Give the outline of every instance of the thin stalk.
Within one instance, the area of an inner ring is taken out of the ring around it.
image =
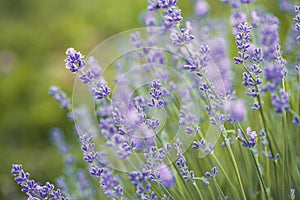
[[[266,162],[266,169],[267,179],[267,183],[271,189],[271,185],[270,172],[270,162],[269,164],[270,161],[267,157]],[[264,147],[265,152],[267,152],[267,147]]]
[[[225,199],[225,196],[218,183],[219,182],[217,182],[215,177],[213,177],[213,180],[215,184],[217,189],[220,196],[222,196],[222,199]]]
[[[196,182],[193,183],[193,184],[196,189],[199,196],[201,200],[204,199],[198,187],[197,186]]]
[[[259,163],[258,154],[254,155],[256,160],[256,163]],[[262,190],[264,190],[264,187],[261,181],[260,180],[260,185]],[[265,200],[265,196],[267,195],[262,195],[263,200]],[[267,161],[268,163],[268,160]]]
[[[289,145],[287,145],[288,140],[288,136],[287,133],[289,133],[288,127],[287,124],[287,113],[285,112],[283,113],[282,122],[282,128],[284,136],[284,145],[283,168],[283,194],[288,194],[286,193],[285,182],[285,178],[287,175],[287,181],[289,186],[290,186],[289,181],[290,183],[290,179],[288,165],[289,167],[288,161],[288,157]],[[282,82],[282,86],[285,92],[286,90],[285,80],[283,77]]]
[[[214,159],[221,170],[228,182],[232,188],[237,198],[239,198],[239,196],[235,186],[233,184],[231,180],[226,172],[219,161],[218,160],[214,153],[211,153],[211,154],[213,158]]]
[[[213,195],[212,189],[210,185],[207,186],[210,194],[213,199],[214,200],[216,199],[214,193]]]
[[[233,162],[234,168],[239,182],[243,197],[243,199],[247,199],[243,188],[243,184],[241,179],[239,170],[237,164],[237,162],[236,161],[230,145],[226,145],[226,146],[229,151],[230,156]]]

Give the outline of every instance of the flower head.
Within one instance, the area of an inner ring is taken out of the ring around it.
[[[272,103],[275,108],[275,112],[280,113],[284,112],[290,109],[290,107],[289,103],[290,97],[289,93],[286,92],[282,90],[280,91],[280,95],[278,95],[274,93],[273,92],[271,97],[272,99]]]
[[[66,59],[65,58],[66,65],[65,63],[66,68],[70,70],[72,73],[76,73],[77,72],[85,66],[85,62],[82,60],[84,57],[81,53],[76,51],[72,48],[70,48],[66,50],[66,55],[68,55]]]

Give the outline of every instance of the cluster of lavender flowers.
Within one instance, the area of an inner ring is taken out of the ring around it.
[[[70,47],[66,52],[66,68],[72,73],[78,75],[81,86],[88,86],[94,105],[94,114],[86,105],[78,106],[57,86],[51,86],[49,93],[68,113],[68,118],[75,123],[75,131],[78,136],[87,169],[77,169],[75,156],[71,153],[70,148],[59,129],[52,129],[51,140],[62,156],[65,164],[65,173],[56,180],[57,190],[49,182],[43,187],[29,179],[29,174],[24,172],[21,165],[13,165],[12,173],[28,199],[91,199],[100,198],[121,199],[166,200],[175,199],[295,199],[300,190],[299,160],[300,108],[300,73],[299,69],[300,53],[299,47],[295,43],[300,43],[300,5],[291,9],[292,3],[287,0],[278,2],[282,9],[294,18],[294,22],[285,42],[280,41],[280,24],[278,18],[256,7],[254,0],[221,0],[231,7],[231,17],[227,20],[210,19],[209,4],[204,0],[195,0],[195,16],[184,22],[177,0],[148,0],[148,11],[142,16],[147,31],[134,31],[129,38],[133,50],[114,61],[116,77],[105,79],[99,60],[92,55],[86,61],[81,53]],[[224,31],[229,26],[230,33]],[[235,39],[235,43],[230,43],[230,39]],[[229,54],[233,48],[234,55]],[[99,192],[99,186],[103,192]]]

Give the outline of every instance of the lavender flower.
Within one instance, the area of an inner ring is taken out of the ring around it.
[[[263,60],[263,53],[262,49],[258,48],[255,48],[252,55],[252,60],[257,64],[261,63]]]
[[[209,61],[210,49],[208,46],[209,45],[201,45],[199,52],[194,52],[193,57],[188,60],[185,61],[187,62],[183,67],[183,68],[191,71],[191,72],[195,71],[198,76],[202,76],[201,71],[201,70],[207,66]]]
[[[264,146],[268,146],[269,144],[269,142],[266,136],[266,133],[264,129],[262,129],[259,134],[259,139],[261,142],[260,143]]]
[[[108,86],[100,84],[96,87],[93,87],[92,90],[93,96],[94,94],[95,99],[102,99],[108,97],[109,97],[110,93],[110,89],[111,90]]]
[[[86,63],[82,60],[84,57],[81,53],[76,51],[72,48],[70,48],[65,52],[68,56],[65,61],[66,61],[66,65],[69,70],[73,73],[75,73],[79,72],[80,74],[80,78],[84,84],[89,84],[90,88],[95,99],[102,99],[110,96],[110,89],[107,85],[106,81],[101,76],[101,69],[94,57],[89,58],[88,63],[90,65],[90,69],[89,69],[85,72],[84,73],[83,69]]]
[[[257,142],[256,138],[257,136],[256,131],[251,131],[251,129],[249,126],[246,130],[247,134],[249,137],[249,141],[248,141],[243,137],[242,130],[238,129],[238,135],[236,139],[240,141],[241,141],[242,145],[243,146],[247,148],[255,148]]]
[[[152,81],[151,86],[150,84],[151,89],[149,93],[151,97],[151,101],[148,104],[148,106],[153,107],[162,108],[165,104],[165,102],[163,98],[164,96],[164,90],[165,90],[162,86],[160,81],[154,81],[156,80]]]
[[[123,194],[123,189],[119,184],[120,179],[118,176],[114,177],[111,171],[107,169],[105,171],[104,169],[101,175],[100,181],[100,185],[104,192],[108,198],[112,198],[121,197]]]
[[[203,176],[201,178],[203,185],[208,186],[210,183],[208,179],[209,178],[207,178]]]
[[[292,188],[290,190],[290,198],[293,200],[295,199],[295,190],[296,189]]]
[[[256,138],[257,136],[256,131],[251,131],[251,129],[249,126],[247,129],[247,133],[249,137],[249,144],[252,148],[253,147],[256,145]]]
[[[157,2],[160,8],[166,9],[167,8],[174,6],[176,6],[178,0],[157,0]]]
[[[71,100],[67,97],[66,93],[59,88],[60,87],[55,86],[51,86],[49,90],[49,93],[47,93],[51,96],[54,96],[55,101],[59,102],[61,104],[61,108],[66,110],[70,109],[71,104]]]
[[[58,149],[60,153],[65,154],[69,152],[69,148],[64,139],[60,129],[52,129],[50,132],[50,137],[53,143]]]
[[[271,99],[272,97],[272,103],[275,108],[275,112],[280,113],[284,112],[290,109],[289,101],[290,97],[290,95],[286,92],[282,90],[281,90],[279,95],[273,93]]]
[[[11,173],[15,176],[15,180],[22,188],[22,192],[26,193],[28,195],[28,199],[48,199],[48,198],[52,200],[65,200],[69,199],[63,196],[62,196],[59,189],[58,190],[54,190],[54,186],[48,182],[43,186],[40,185],[33,180],[29,180],[30,174],[28,173],[23,171],[22,166],[21,164],[13,164],[12,167]]]
[[[252,3],[254,0],[241,0],[241,3],[248,4]]]
[[[148,181],[150,178],[150,172],[148,171],[143,170],[142,172],[138,171],[133,171],[129,173],[129,179],[134,186],[136,186],[136,195],[138,196],[142,196],[146,193],[150,193],[151,191],[150,187],[150,183]]]
[[[84,171],[79,171],[77,172],[78,188],[80,192],[80,195],[82,198],[89,199],[93,198],[95,195],[95,194],[91,186],[91,182],[89,181],[87,176],[86,175]]]
[[[216,176],[218,173],[218,171],[216,167],[213,167],[212,170],[213,175]]]
[[[205,154],[206,153],[212,153],[214,149],[214,146],[209,142],[204,139],[201,139],[199,142],[195,141],[193,141],[193,143],[192,148],[198,150],[203,150]]]
[[[232,32],[235,36],[236,35],[240,32],[239,27],[240,24],[248,22],[247,21],[247,17],[246,13],[241,12],[237,11],[233,11],[230,18],[230,22],[233,28]]]
[[[147,7],[149,11],[154,11],[158,9],[159,9],[159,7],[157,1],[158,0],[148,0],[148,6]]]
[[[83,83],[91,83],[93,81],[94,77],[91,71],[87,71],[87,72],[81,75],[80,78],[81,79]]]
[[[222,2],[227,3],[233,8],[235,8],[235,9],[240,7],[241,1],[242,0],[221,0]]]
[[[123,193],[123,189],[119,184],[120,179],[119,176],[114,176],[111,168],[107,167],[108,163],[108,161],[105,155],[101,152],[95,152],[94,149],[95,145],[92,142],[92,137],[86,134],[81,137],[80,138],[82,145],[81,149],[84,151],[83,157],[85,161],[89,164],[90,168],[90,174],[94,176],[99,179],[100,179],[100,185],[104,192],[107,197],[110,198],[122,197]]]
[[[175,24],[182,21],[181,11],[180,9],[175,7],[172,7],[170,8],[165,11],[163,20],[165,27],[169,28],[170,27]]]
[[[178,138],[176,141],[176,143],[174,143],[174,147],[177,152],[178,160],[176,162],[177,167],[180,171],[180,173],[182,177],[186,182],[190,182],[193,183],[195,182],[194,175],[194,171],[190,171],[186,163],[186,160],[182,153],[182,144]]]
[[[156,146],[152,146],[148,149],[145,149],[145,151],[144,155],[147,160],[147,162],[145,166],[145,169],[150,170],[157,168],[160,166],[161,168],[161,166],[166,154],[166,151],[160,147],[158,150]]]
[[[181,32],[176,31],[178,30],[173,29],[172,28],[170,37],[174,45],[179,46],[180,46],[184,44],[189,42],[194,39],[194,36],[190,34],[190,30],[188,29],[181,29]]]
[[[211,179],[216,176],[217,176],[218,172],[216,167],[213,167],[211,170],[211,174],[210,172],[206,172],[205,175],[210,179]],[[203,181],[205,185],[210,182],[207,180],[209,179],[204,179]]]
[[[238,35],[236,37],[236,43],[238,47],[239,50],[238,55],[240,57],[235,57],[234,60],[235,60],[235,64],[244,64],[242,63],[250,57],[250,56],[247,52],[250,46],[249,42],[250,42],[251,39],[250,32],[252,28],[253,27],[249,26],[245,23],[241,23],[238,27],[239,31]]]
[[[72,48],[70,48],[66,50],[66,55],[68,55],[68,56],[65,60],[66,64],[66,68],[70,70],[72,73],[76,73],[77,72],[85,66],[85,62],[82,60],[84,57],[81,53],[76,51]]]
[[[293,116],[293,124],[297,125],[295,126],[300,126],[300,121],[298,116]]]
[[[60,177],[55,180],[57,181],[55,181],[58,187],[61,191],[62,194],[66,196],[67,196],[71,197],[69,198],[72,199],[72,196],[70,192],[70,189],[64,177]]]
[[[300,33],[299,35],[300,31],[300,13],[299,9],[300,11],[300,6],[295,6],[295,11],[296,15],[294,19],[295,23],[296,21],[295,28],[295,29],[298,33],[297,38],[296,38],[299,43],[300,41]]]
[[[273,86],[276,86],[282,82],[282,78],[284,77],[283,71],[284,69],[284,65],[283,67],[282,63],[276,61],[275,63],[271,63],[269,64],[265,67],[263,72],[265,77],[265,80],[270,82]],[[266,90],[272,91],[272,89],[270,89],[267,87],[266,86]]]
[[[261,33],[260,42],[262,46],[262,49],[264,53],[264,59],[268,61],[271,61],[275,59],[276,55],[277,45],[279,42],[279,34],[278,36],[279,23],[278,19],[276,17],[269,15],[264,16],[266,17],[262,17],[260,22],[261,24]]]

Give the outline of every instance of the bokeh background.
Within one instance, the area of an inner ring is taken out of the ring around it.
[[[68,47],[73,47],[86,55],[100,42],[113,35],[126,30],[141,27],[141,14],[146,8],[148,0],[43,0],[0,0],[0,199],[26,199],[25,195],[20,195],[20,188],[14,181],[10,171],[11,163],[22,163],[25,170],[31,172],[31,177],[43,183],[49,180],[51,181],[62,173],[62,162],[59,155],[51,144],[49,137],[49,130],[53,127],[59,127],[65,132],[68,141],[76,146],[77,141],[72,129],[72,124],[65,118],[66,112],[60,109],[58,104],[54,102],[53,98],[48,96],[48,88],[52,85],[58,85],[71,96],[74,78],[64,67],[65,51]],[[230,11],[229,7],[216,0],[209,1],[211,8],[211,14],[214,18],[229,17]],[[279,10],[276,0],[266,0],[261,2],[269,12],[272,12],[283,21],[291,18],[290,14],[283,13]],[[194,11],[190,0],[180,0],[179,4],[183,11],[183,16],[187,18]],[[281,30],[284,36],[287,32],[287,27],[282,23]]]

